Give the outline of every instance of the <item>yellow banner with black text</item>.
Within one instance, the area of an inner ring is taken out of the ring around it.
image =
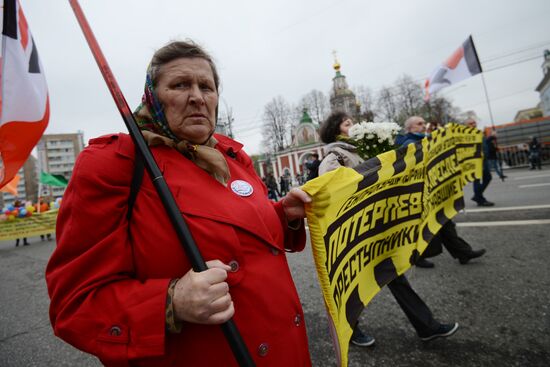
[[[53,209],[42,213],[35,213],[31,216],[22,218],[12,218],[14,219],[0,221],[0,240],[11,240],[19,238],[43,235],[55,233],[56,222],[58,211],[58,209]]]
[[[334,343],[341,366],[347,366],[348,346],[354,326],[362,310],[382,287],[406,271],[412,265],[444,223],[452,218],[464,207],[463,188],[466,183],[480,177],[482,166],[482,136],[479,130],[455,124],[447,124],[445,128],[437,130],[428,138],[402,148],[384,153],[370,159],[354,169],[342,167],[308,182],[301,188],[314,198],[306,208],[314,258],[334,338]]]

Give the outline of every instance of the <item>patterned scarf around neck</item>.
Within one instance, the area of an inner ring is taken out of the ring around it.
[[[134,112],[135,119],[143,135],[149,146],[164,145],[175,148],[215,179],[226,187],[230,177],[229,170],[226,160],[218,150],[214,148],[217,143],[216,139],[211,135],[204,144],[192,144],[186,140],[180,139],[173,133],[169,126],[165,116],[162,104],[160,102],[154,89],[151,72],[151,65],[149,65],[147,71],[143,97],[141,103]]]

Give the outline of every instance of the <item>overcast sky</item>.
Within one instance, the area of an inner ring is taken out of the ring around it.
[[[541,68],[543,50],[550,47],[550,0],[478,0],[474,1],[418,0],[360,0],[194,1],[172,0],[81,0],[81,5],[131,109],[139,104],[142,95],[145,69],[154,51],[170,40],[190,38],[204,46],[215,57],[222,80],[221,98],[234,110],[236,139],[244,143],[248,154],[260,153],[262,114],[264,106],[274,97],[281,95],[289,102],[297,103],[301,96],[314,89],[329,93],[334,75],[332,50],[336,50],[349,86],[368,86],[375,92],[383,86],[391,84],[404,72],[418,79],[425,78],[472,33],[480,57],[496,124],[511,122],[518,110],[536,106],[540,97],[534,90],[543,77]],[[125,127],[85,41],[68,1],[20,0],[38,49],[48,82],[51,104],[51,119],[46,133],[67,133],[82,130],[86,140],[107,133],[125,131]],[[475,110],[482,126],[491,123],[481,79],[479,75],[441,92],[463,110]]]

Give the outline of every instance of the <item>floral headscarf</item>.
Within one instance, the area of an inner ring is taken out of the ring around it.
[[[229,169],[226,161],[222,154],[214,147],[217,143],[216,139],[212,136],[202,145],[196,144],[192,144],[185,140],[179,139],[172,131],[169,126],[168,122],[164,113],[164,109],[158,98],[154,88],[152,77],[151,64],[147,70],[143,97],[141,103],[134,112],[135,119],[145,139],[150,146],[165,145],[175,148],[214,178],[225,186],[230,178]]]

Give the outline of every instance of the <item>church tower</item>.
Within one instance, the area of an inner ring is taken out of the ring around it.
[[[294,132],[294,137],[293,146],[298,147],[317,143],[321,142],[317,131],[318,127],[313,121],[308,113],[307,108],[304,107],[302,113],[301,119]]]
[[[340,71],[341,66],[335,55],[335,61],[333,67],[336,73],[335,77],[333,79],[333,86],[330,95],[331,112],[342,111],[353,117],[355,117],[358,113],[358,107],[355,94],[349,89],[345,76]]]

